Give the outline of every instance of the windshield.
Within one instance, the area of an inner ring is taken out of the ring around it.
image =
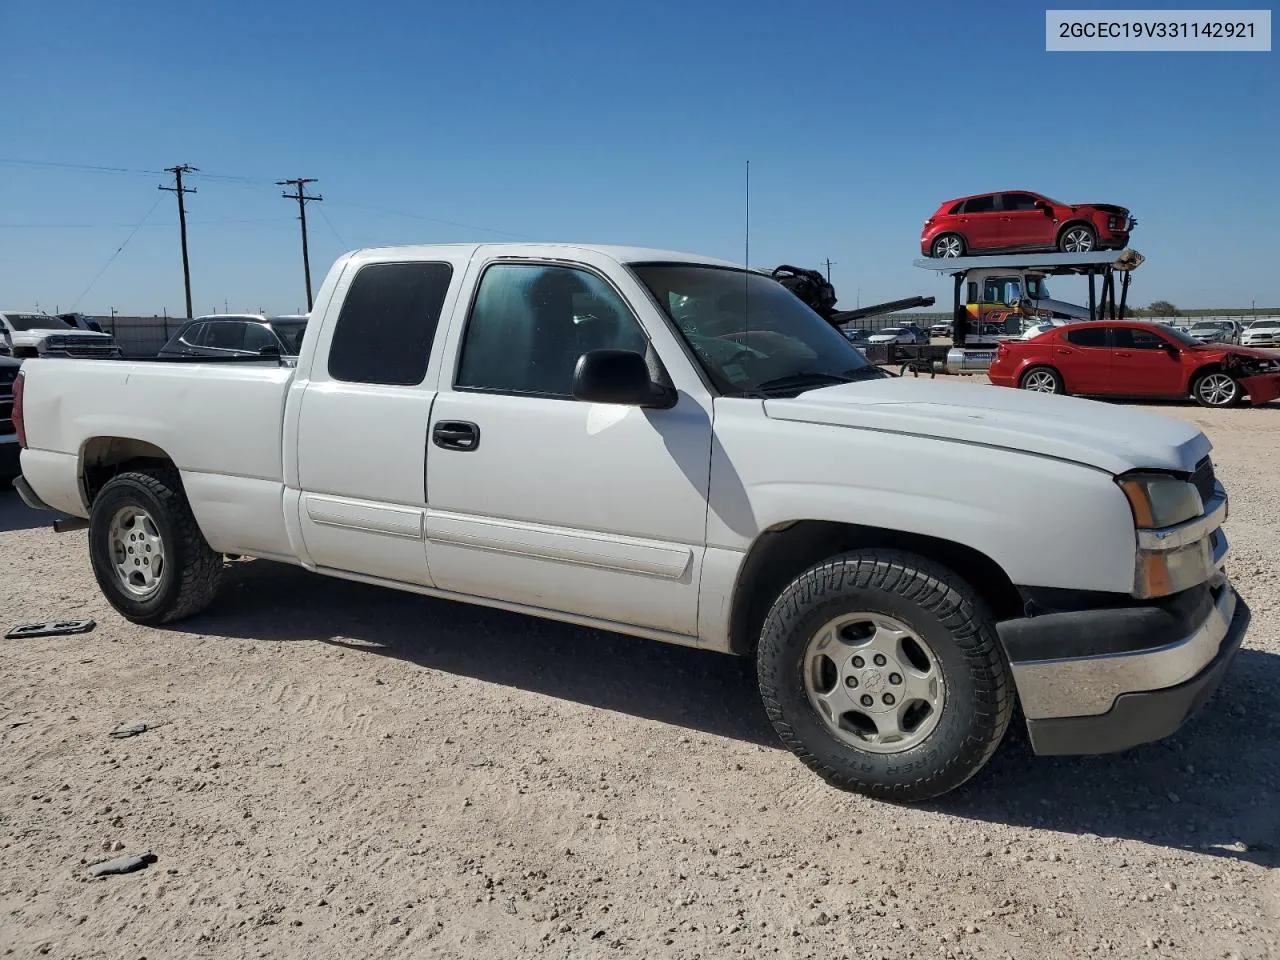
[[[904,332],[904,328],[896,327],[889,327],[887,328],[883,328],[877,332],[880,334],[887,335],[897,335]]]
[[[1265,318],[1251,322],[1248,329],[1266,328],[1273,327],[1280,327],[1280,319],[1272,318]]]
[[[12,328],[17,331],[38,330],[67,330],[67,324],[55,317],[38,314],[28,314],[8,313],[4,315]]]
[[[1201,321],[1193,324],[1191,329],[1196,330],[1213,330],[1222,329],[1225,325],[1219,322]]]
[[[301,345],[306,326],[306,321],[289,321],[273,320],[271,325],[283,343],[288,355],[296,355],[300,353]]]
[[[1164,335],[1173,339],[1183,346],[1196,347],[1204,346],[1197,340],[1190,336],[1184,331],[1176,327],[1161,325],[1156,325],[1159,331]]]
[[[711,382],[723,393],[735,396],[764,395],[883,375],[844,336],[778,282],[766,276],[734,269],[688,264],[633,264],[630,268],[644,284],[687,343]]]

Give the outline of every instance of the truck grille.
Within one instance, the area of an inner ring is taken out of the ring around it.
[[[119,350],[113,338],[67,335],[49,338],[45,345],[45,355],[59,355],[75,358],[89,358],[113,356]]]
[[[1197,489],[1203,502],[1207,503],[1215,494],[1215,475],[1213,465],[1210,458],[1207,456],[1198,462],[1190,480]]]

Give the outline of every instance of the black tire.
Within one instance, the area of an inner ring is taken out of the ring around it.
[[[150,625],[175,621],[204,609],[216,597],[222,574],[222,556],[211,549],[195,520],[175,469],[158,469],[118,474],[103,487],[92,504],[89,529],[89,546],[91,562],[98,585],[112,606],[131,622]],[[163,547],[165,562],[154,593],[142,598],[131,594],[121,581],[112,552],[110,529],[114,517],[124,508],[142,509],[152,519]]]
[[[1191,390],[1193,398],[1199,405],[1210,408],[1227,408],[1239,405],[1243,400],[1245,393],[1244,389],[1237,379],[1221,370],[1209,370],[1200,373],[1194,378]]]
[[[1019,388],[1044,393],[1065,394],[1065,386],[1061,374],[1053,368],[1045,366],[1034,366],[1023,372],[1019,379]],[[1038,383],[1051,384],[1053,389],[1039,389],[1032,385]]]
[[[1008,729],[1015,705],[1014,685],[987,605],[969,584],[940,564],[903,551],[869,549],[846,553],[808,569],[783,590],[766,618],[757,652],[759,686],[765,709],[780,739],[800,760],[832,786],[886,800],[916,803],[954,790],[975,775],[989,761]],[[805,658],[810,641],[824,624],[841,615],[864,611],[885,615],[910,627],[932,650],[946,693],[935,725],[921,741],[894,753],[870,752],[840,740],[811,701],[806,687]]]
[[[1094,252],[1098,249],[1098,243],[1096,231],[1089,225],[1084,223],[1073,223],[1064,228],[1060,234],[1057,245],[1059,252],[1079,253]],[[1076,246],[1078,242],[1087,242],[1088,246],[1083,249],[1068,249],[1071,247]]]
[[[964,239],[957,234],[949,233],[937,236],[930,247],[930,255],[934,258],[940,258],[963,257],[967,251]],[[953,252],[944,252],[944,248],[948,248]]]

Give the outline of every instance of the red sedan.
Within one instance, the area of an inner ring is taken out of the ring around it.
[[[988,374],[992,384],[1048,393],[1145,398],[1192,398],[1205,407],[1230,407],[1247,398],[1255,406],[1280,397],[1280,356],[1258,349],[1203,343],[1170,326],[1142,321],[1092,321],[1059,326],[1031,339],[1001,342]]]
[[[1136,222],[1127,208],[1112,204],[1066,204],[1029,191],[1012,191],[956,198],[946,201],[923,224],[920,241],[922,255],[930,257],[945,258],[1013,251],[1050,251],[1070,253],[1088,253],[1096,250],[1125,248]]]

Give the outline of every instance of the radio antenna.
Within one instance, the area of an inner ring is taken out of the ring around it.
[[[750,262],[749,245],[750,223],[750,161],[746,160],[744,227],[744,339],[743,346],[747,347],[746,338],[749,331],[749,280]]]

